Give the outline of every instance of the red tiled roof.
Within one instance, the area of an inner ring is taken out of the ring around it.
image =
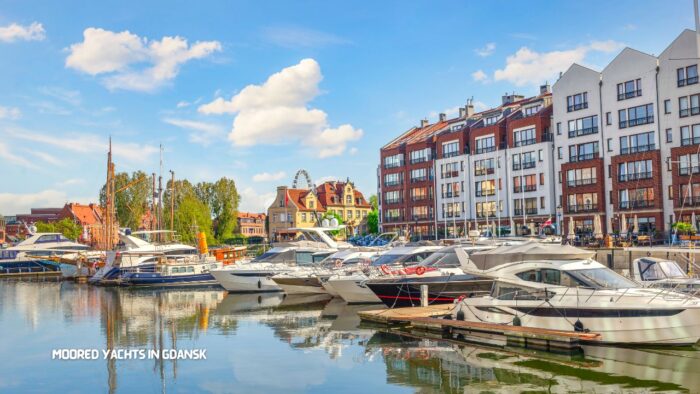
[[[242,212],[238,212],[238,218],[246,218],[259,219],[264,220],[266,216],[264,213],[256,213]]]
[[[293,189],[289,188],[291,189],[286,189],[288,194],[290,203],[292,203],[297,206],[299,210],[306,211],[326,211],[322,203],[315,209],[311,209],[306,206],[304,198],[310,193],[310,190],[302,189]]]
[[[448,126],[448,121],[441,121],[422,127],[412,129],[392,141],[383,147],[383,149],[390,149],[405,143],[407,144],[419,142],[427,140],[443,129]]]
[[[67,210],[69,214],[73,216],[73,219],[77,221],[82,225],[92,225],[101,223],[101,212],[99,207],[94,204],[85,205],[76,203],[69,203],[63,208]]]

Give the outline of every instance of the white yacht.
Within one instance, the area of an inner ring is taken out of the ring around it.
[[[471,255],[469,271],[494,278],[494,284],[490,295],[485,297],[465,298],[458,302],[453,313],[454,319],[501,324],[509,324],[569,331],[590,331],[602,334],[602,343],[687,345],[696,343],[700,337],[700,299],[668,289],[644,288],[592,259],[594,253],[569,246],[528,243],[522,245],[501,247]]]
[[[59,233],[35,233],[25,240],[16,245],[0,251],[0,274],[11,275],[36,272],[54,272],[59,273],[62,265],[57,262],[58,258],[63,256],[67,257],[80,253],[84,254],[91,253],[88,246],[72,241]]]

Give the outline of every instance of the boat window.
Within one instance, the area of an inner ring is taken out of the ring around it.
[[[587,287],[599,289],[609,289],[632,288],[639,287],[636,283],[626,278],[607,268],[594,268],[592,269],[584,269],[567,271],[571,276],[586,284]]]
[[[406,265],[407,264],[415,264],[419,263],[425,259],[432,254],[434,253],[432,252],[420,252],[422,253],[417,253],[410,255],[406,258],[401,261]]]
[[[449,268],[460,267],[461,265],[458,258],[456,253],[450,252],[437,252],[433,253],[422,261],[421,261],[419,265],[428,267]]]
[[[193,273],[194,271],[194,267],[190,266],[188,267],[187,268],[187,272]]]
[[[53,234],[47,234],[39,237],[35,242],[36,243],[60,242],[60,238],[59,235]]]
[[[551,291],[543,289],[535,289],[509,284],[499,284],[497,290],[496,297],[501,300],[545,300],[546,298],[550,298],[556,294]]]
[[[553,269],[542,269],[541,271],[540,269],[542,282],[546,284],[550,284],[559,285],[561,281],[560,278],[561,278],[561,274],[559,270]]]
[[[312,263],[313,261],[312,252],[308,252],[296,251],[296,263],[299,265],[308,265]]]
[[[406,255],[388,254],[387,254],[379,256],[376,260],[373,261],[372,265],[375,266],[387,265],[392,264],[396,262],[400,259]]]
[[[647,281],[651,281],[669,278],[687,278],[687,276],[675,261],[657,261],[645,259],[640,259],[638,262],[638,266],[640,274],[642,280]]]
[[[328,253],[315,253],[312,255],[312,259],[314,263],[317,263],[322,261],[326,259],[331,253],[330,252]]]
[[[534,282],[540,282],[540,275],[538,270],[530,270],[523,272],[522,272],[515,275],[525,281]]]

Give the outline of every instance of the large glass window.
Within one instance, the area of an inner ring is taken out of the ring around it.
[[[477,154],[491,152],[495,150],[495,136],[492,135],[490,136],[478,138],[475,140],[476,144],[476,149],[475,153]]]
[[[459,141],[452,141],[454,142],[450,142],[444,143],[442,145],[442,153],[444,158],[446,158],[456,156],[460,154],[459,145]]]
[[[567,97],[567,112],[571,112],[583,109],[588,108],[587,92],[583,92]]]
[[[529,145],[536,143],[536,130],[534,127],[528,129],[516,131],[514,133],[514,147]]]
[[[700,144],[700,124],[696,124],[691,126],[681,126],[681,145],[685,146],[688,145]]]
[[[404,155],[402,154],[398,154],[396,155],[388,156],[384,158],[384,167],[388,169],[389,168],[394,168],[399,167],[404,165],[403,161]]]
[[[634,107],[619,111],[619,128],[623,128],[652,123],[654,122],[653,103],[640,106]]]
[[[493,157],[488,159],[475,160],[474,165],[474,170],[475,170],[474,174],[477,176],[485,175],[494,173],[494,161]]]
[[[429,161],[432,157],[432,152],[430,148],[425,148],[423,149],[417,150],[410,152],[410,163],[413,164]]]
[[[650,179],[652,176],[652,160],[640,160],[636,161],[621,163],[618,164],[618,180],[621,182],[645,179]]]
[[[475,182],[475,196],[477,197],[490,196],[495,195],[495,180],[486,180],[482,181]]]
[[[618,97],[618,101],[633,98],[642,95],[641,84],[641,79],[637,79],[624,82],[617,85]]]
[[[598,115],[591,116],[568,121],[568,132],[569,138],[574,138],[572,137],[594,134],[598,132]]]
[[[580,186],[594,184],[597,182],[597,169],[594,167],[587,167],[589,168],[572,169],[568,170],[566,174],[567,178],[567,183],[569,187]]]
[[[629,154],[650,151],[655,149],[655,143],[654,132],[653,131],[633,135],[620,137],[620,154]]]

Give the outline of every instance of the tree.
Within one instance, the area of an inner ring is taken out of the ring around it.
[[[370,234],[377,234],[379,233],[379,229],[378,225],[379,223],[378,212],[375,208],[373,210],[369,212],[366,219],[367,221],[367,227]]]
[[[117,219],[120,226],[135,229],[139,229],[144,214],[148,208],[149,204],[149,197],[151,193],[151,186],[148,181],[148,176],[142,171],[135,171],[131,176],[125,172],[115,174],[115,191],[129,185],[129,187],[116,193],[114,203]],[[100,202],[102,206],[106,206],[106,188],[103,184],[100,194]]]
[[[82,233],[83,229],[79,224],[68,218],[65,218],[59,221],[50,223],[40,221],[35,223],[38,232],[45,233],[60,233],[66,237],[72,240],[77,240]]]
[[[209,207],[198,199],[193,195],[184,195],[179,201],[178,205],[174,213],[174,229],[180,236],[183,242],[193,244],[197,242],[197,233],[202,231],[206,234],[208,244],[214,244],[214,238],[212,232],[212,221]]]
[[[371,195],[369,198],[369,202],[372,208],[372,210],[378,210],[378,199],[377,195]]]
[[[199,200],[205,203],[209,206],[215,224],[214,233],[217,239],[221,242],[232,237],[236,231],[237,227],[237,217],[239,200],[240,200],[234,180],[223,177],[214,183],[202,182],[198,183],[195,188],[195,192]]]

